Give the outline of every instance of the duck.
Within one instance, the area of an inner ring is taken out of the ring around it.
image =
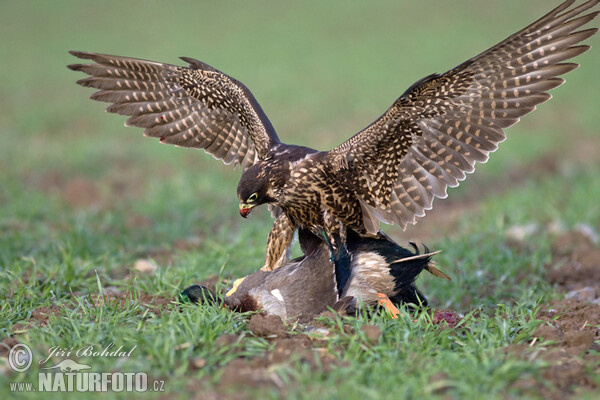
[[[342,239],[335,234],[331,237],[319,237],[309,230],[301,229],[298,233],[299,243],[304,255],[289,261],[274,271],[259,270],[250,275],[236,280],[221,301],[230,309],[241,312],[258,311],[266,315],[276,315],[285,320],[292,318],[301,323],[306,323],[330,308],[344,314],[354,314],[362,307],[372,307],[378,305],[384,307],[393,319],[399,315],[398,306],[405,304],[424,307],[428,305],[427,299],[417,287],[415,281],[422,271],[426,270],[436,276],[451,279],[434,265],[430,258],[439,252],[430,252],[426,245],[423,252],[412,242],[413,251],[402,247],[386,235],[366,236],[348,229],[346,238]],[[196,303],[218,303],[218,297],[208,288],[194,284],[182,292],[182,297]]]
[[[361,235],[352,230],[347,230],[346,247],[350,265],[347,269],[347,281],[343,282],[344,276],[337,274],[342,282],[340,286],[340,298],[350,299],[347,309],[348,313],[358,310],[360,304],[367,305],[378,304],[385,307],[394,318],[399,314],[396,306],[405,305],[428,307],[429,303],[426,298],[416,285],[416,279],[424,269],[436,277],[451,280],[449,276],[435,266],[431,258],[441,251],[432,252],[425,245],[422,254],[414,242],[409,243],[413,251],[403,247],[381,232],[376,236],[369,236]],[[338,260],[344,257],[344,246],[338,244],[341,255],[337,255]],[[334,241],[341,242],[339,238],[335,236]]]

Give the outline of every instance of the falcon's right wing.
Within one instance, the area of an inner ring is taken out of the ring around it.
[[[112,103],[106,111],[131,116],[125,124],[143,128],[146,136],[159,138],[161,142],[184,147],[201,148],[226,164],[250,166],[258,159],[264,159],[267,153],[279,140],[270,122],[251,92],[240,82],[204,63],[190,58],[181,58],[190,64],[185,67],[125,57],[75,51],[70,54],[79,58],[91,60],[95,63],[68,65],[70,69],[87,73],[90,77],[77,81],[80,85],[100,89],[90,97],[95,100]]]

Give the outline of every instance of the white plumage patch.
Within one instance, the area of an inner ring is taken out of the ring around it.
[[[271,290],[271,294],[277,299],[282,302],[284,302],[283,296],[279,290],[280,289],[273,289],[275,290]]]

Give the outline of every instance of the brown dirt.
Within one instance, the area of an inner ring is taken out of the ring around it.
[[[594,244],[595,238],[589,229],[582,228],[562,235],[556,239],[552,246],[553,260],[547,267],[548,275],[548,280],[562,291],[568,292],[568,297],[585,301],[600,302],[600,248]]]
[[[553,343],[546,345],[550,348],[557,348],[569,355],[575,356],[584,354],[589,350],[600,347],[593,343],[600,338],[600,332],[598,328],[600,325],[600,305],[580,301],[571,299],[555,300],[548,305],[552,308],[545,309],[539,312],[537,318],[545,322],[534,332],[534,337]]]
[[[530,360],[541,359],[549,364],[542,372],[541,379],[525,378],[517,382],[514,387],[526,394],[536,394],[548,399],[563,399],[574,398],[599,389],[596,377],[600,375],[600,248],[594,244],[595,239],[588,229],[579,229],[560,235],[552,244],[553,260],[547,267],[549,281],[554,284],[559,291],[566,292],[565,298],[553,301],[543,306],[536,318],[544,322],[535,332],[533,340],[528,344],[511,345],[506,349],[508,353]]]
[[[319,347],[319,342],[314,340],[303,334],[297,335],[286,335],[286,337],[275,337],[269,339],[273,346],[272,350],[251,358],[241,357],[236,358],[227,364],[220,379],[218,391],[227,394],[232,394],[232,390],[239,395],[240,388],[261,389],[268,387],[276,388],[283,394],[286,388],[292,383],[283,381],[276,372],[276,367],[285,365],[293,367],[297,363],[309,365],[312,370],[319,370],[326,373],[331,372],[334,368],[344,365],[342,361],[327,352],[325,348]]]
[[[370,343],[376,343],[381,335],[381,330],[378,326],[374,325],[364,325],[360,327],[362,331],[365,336]]]
[[[280,317],[272,315],[255,314],[249,319],[248,328],[255,336],[262,337],[275,337],[284,338],[288,336],[288,330]]]
[[[26,325],[19,323],[13,325],[11,331],[14,334],[21,334],[26,332],[26,330],[30,329],[35,326],[43,327],[47,325],[50,317],[53,315],[60,315],[65,306],[65,305],[57,306],[59,305],[52,305],[49,307],[45,306],[34,309]],[[70,307],[67,304],[66,307]]]
[[[329,372],[335,367],[343,364],[343,362],[327,352],[323,346],[327,343],[317,338],[312,338],[302,333],[295,332],[293,324],[288,325],[278,316],[267,316],[260,314],[253,314],[248,323],[248,328],[255,336],[264,338],[272,345],[272,349],[257,356],[248,358],[242,354],[228,363],[222,373],[217,391],[217,397],[232,398],[253,398],[249,393],[243,394],[240,388],[262,390],[267,386],[277,390],[282,394],[285,393],[285,389],[292,383],[283,381],[275,371],[278,366],[288,366],[293,368],[296,363],[307,364],[313,369]],[[241,339],[238,335],[227,334],[219,337],[216,341],[214,346],[229,346]],[[365,330],[365,335],[375,341],[379,334],[379,328],[373,327]],[[190,360],[191,363],[202,365],[202,360]]]
[[[461,320],[462,318],[457,312],[450,310],[434,310],[432,317],[432,324],[437,325],[442,329],[451,328],[455,328]]]
[[[20,343],[14,338],[12,337],[7,337],[0,341],[0,357],[4,357],[4,358],[8,357],[8,355],[10,351],[11,348]]]
[[[526,394],[540,394],[544,399],[558,400],[576,398],[583,394],[598,390],[598,385],[595,379],[600,373],[600,346],[597,342],[600,338],[600,333],[598,327],[600,323],[600,305],[569,299],[553,301],[537,314],[537,318],[545,322],[535,331],[532,342],[512,345],[506,349],[507,353],[529,360],[540,359],[549,365],[542,370],[541,376],[537,379],[529,377],[517,381],[513,386]]]
[[[39,175],[35,174],[22,177],[24,182],[33,188],[41,190],[50,195],[57,195],[73,208],[81,208],[100,207],[104,203],[100,195],[99,183],[85,176],[77,176],[67,177],[57,171],[49,171]]]

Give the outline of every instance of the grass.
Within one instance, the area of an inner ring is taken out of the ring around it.
[[[442,72],[491,45],[545,13],[552,5],[540,0],[528,2],[427,2],[312,2],[294,6],[270,1],[214,3],[107,2],[7,3],[0,6],[0,53],[5,65],[0,70],[0,252],[0,340],[18,331],[18,340],[31,346],[35,355],[47,355],[50,347],[79,348],[87,345],[136,347],[130,358],[83,357],[78,361],[92,365],[95,371],[142,371],[164,382],[168,397],[213,396],[227,364],[239,355],[256,356],[273,349],[274,344],[252,335],[247,328],[247,317],[216,307],[176,306],[167,302],[189,285],[215,275],[228,279],[248,274],[261,265],[271,220],[266,210],[255,212],[249,222],[237,217],[235,186],[239,175],[197,151],[173,148],[140,137],[141,131],[122,127],[123,117],[102,114],[102,106],[86,99],[91,93],[73,83],[81,77],[64,67],[75,60],[66,51],[74,49],[122,54],[172,62],[180,55],[195,56],[240,79],[254,92],[284,141],[325,149],[338,144],[376,118],[414,81],[432,72]],[[464,200],[474,205],[454,221],[451,232],[426,237],[429,248],[444,250],[435,260],[455,280],[447,282],[424,276],[418,281],[434,305],[467,314],[459,329],[441,331],[423,314],[414,321],[407,315],[395,322],[380,314],[324,321],[335,333],[320,346],[341,362],[329,371],[298,360],[276,366],[272,371],[286,384],[284,390],[257,389],[256,396],[299,398],[482,398],[505,398],[524,395],[513,383],[528,376],[539,378],[544,364],[504,352],[505,347],[530,340],[539,323],[535,317],[540,302],[559,296],[543,277],[552,235],[545,227],[558,222],[568,228],[583,223],[600,230],[598,144],[600,93],[592,88],[600,68],[600,53],[597,48],[578,58],[583,67],[567,76],[567,84],[553,91],[554,99],[508,131],[509,139],[492,159],[450,195],[448,211]],[[508,243],[506,232],[512,226],[534,223],[539,229],[518,249]],[[26,374],[0,374],[0,393],[9,393],[9,382],[37,381],[37,367]],[[155,274],[136,273],[130,269],[138,258],[153,258],[159,266]],[[28,328],[27,324],[36,309],[55,306],[61,311]],[[383,332],[375,344],[359,332],[362,325],[376,324]],[[419,237],[419,230],[389,230],[400,242]],[[556,155],[555,169],[549,171],[536,162],[549,153]],[[132,292],[130,300],[109,302],[111,292]],[[423,219],[417,226],[436,231],[439,219]],[[234,343],[224,343],[217,338],[226,333],[240,335]],[[205,359],[202,369],[190,368],[189,359]],[[516,173],[518,185],[506,180],[507,170]],[[351,326],[352,335],[339,326]],[[597,36],[587,42],[598,46]]]

